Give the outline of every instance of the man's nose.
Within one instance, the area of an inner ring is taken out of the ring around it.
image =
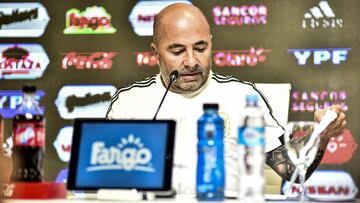
[[[186,56],[185,57],[184,62],[183,62],[185,67],[193,67],[195,66],[197,62],[196,63],[196,59],[194,55],[193,50],[190,50],[186,52]]]

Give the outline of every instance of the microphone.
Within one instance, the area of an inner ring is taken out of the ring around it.
[[[179,72],[176,70],[175,70],[171,72],[169,76],[169,80],[170,80],[167,88],[165,92],[164,96],[163,96],[161,101],[153,118],[153,120],[156,120],[157,115],[160,109],[167,94],[173,82],[174,82],[178,79],[179,75]]]

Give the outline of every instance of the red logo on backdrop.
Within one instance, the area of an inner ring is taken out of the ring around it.
[[[41,45],[37,44],[0,44],[0,79],[33,79],[41,77],[43,73],[46,69],[49,62],[48,56],[46,55],[45,51]]]
[[[157,60],[155,56],[152,52],[135,52],[136,58],[136,64],[139,66],[148,66],[152,67],[157,65]]]
[[[66,56],[63,58],[62,63],[62,68],[65,69],[73,68],[77,70],[92,69],[100,69],[102,70],[107,69],[111,69],[113,64],[112,58],[116,56],[117,52],[106,52],[84,53],[77,53],[71,52],[73,53],[66,53]]]
[[[70,144],[66,145],[62,144],[61,147],[61,148],[64,152],[69,153],[71,152],[71,145]]]
[[[353,179],[349,173],[344,171],[328,171],[316,170],[311,176],[305,183],[306,190],[307,194],[310,198],[314,198],[318,200],[326,201],[327,202],[340,201],[344,202],[344,201],[353,199],[356,195],[358,190],[355,183]],[[286,181],[283,185],[282,189],[283,193],[287,193],[287,197],[296,197],[300,193],[300,189],[298,184],[294,184],[290,189],[290,182]]]
[[[328,143],[326,152],[321,162],[323,164],[340,164],[348,162],[352,158],[353,154],[356,149],[358,145],[354,139],[351,133],[348,129],[345,129],[343,134],[339,135],[336,137],[332,137]]]
[[[228,67],[249,66],[256,66],[259,62],[264,62],[266,58],[265,54],[271,53],[270,52],[270,50],[266,50],[262,48],[255,49],[254,47],[251,47],[250,50],[237,50],[219,51],[215,51],[213,58],[214,64],[219,67],[230,66]]]
[[[154,14],[152,15],[146,15],[138,14],[137,17],[137,21],[140,22],[149,22],[154,21],[155,16]]]
[[[12,47],[11,47],[3,51],[2,55],[5,60],[0,64],[0,68],[4,70],[16,70],[16,72],[23,72],[27,73],[29,71],[27,70],[37,69],[41,69],[41,66],[39,62],[33,61],[29,58],[29,52],[25,49],[21,47],[16,46]]]
[[[266,50],[262,48],[255,49],[254,47],[251,47],[250,50],[232,50],[218,51],[214,51],[213,60],[214,64],[218,67],[226,67],[224,66],[230,67],[251,66],[255,66],[259,63],[264,62],[266,58],[266,54],[270,53],[270,50]],[[135,52],[136,58],[136,64],[139,66],[148,66],[153,67],[157,65],[157,60],[155,56],[150,52]]]

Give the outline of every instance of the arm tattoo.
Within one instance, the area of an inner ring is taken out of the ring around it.
[[[281,145],[281,146],[267,153],[266,154],[266,164],[268,165],[277,173],[283,178],[289,181],[295,169],[295,167],[292,163],[287,154],[286,150],[285,145]]]
[[[290,180],[292,175],[295,170],[295,167],[289,158],[286,150],[285,145],[282,145],[277,148],[267,153],[266,154],[266,163],[277,173],[283,178],[289,181]],[[319,149],[313,162],[309,167],[307,171],[306,178],[307,180],[315,170],[320,163],[325,152],[325,150],[321,149]],[[299,182],[298,178],[295,182]]]

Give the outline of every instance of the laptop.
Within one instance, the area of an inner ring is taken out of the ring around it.
[[[169,191],[171,187],[172,170],[174,146],[175,134],[175,121],[171,120],[116,120],[94,119],[75,119],[71,155],[69,166],[69,173],[67,183],[67,190],[84,190],[89,191],[103,189],[135,189],[139,191]]]

